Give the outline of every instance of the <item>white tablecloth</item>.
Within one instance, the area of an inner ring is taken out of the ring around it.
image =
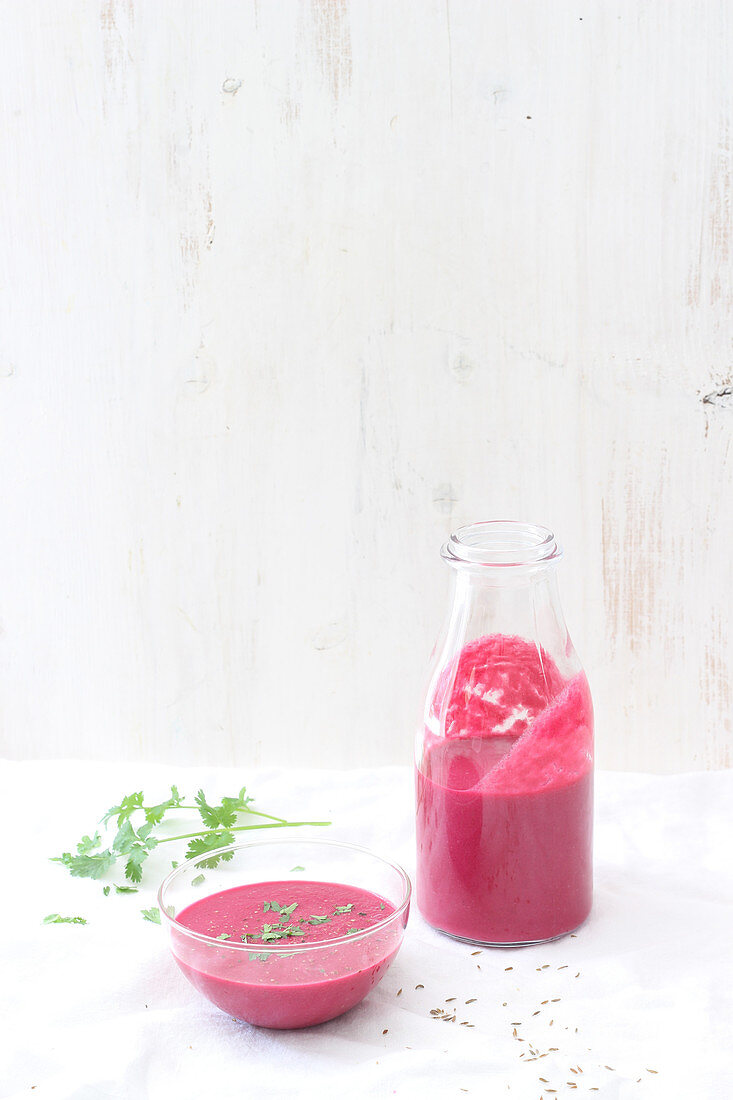
[[[200,998],[172,963],[162,929],[141,919],[140,908],[155,904],[153,887],[136,895],[104,897],[101,883],[75,879],[47,858],[74,844],[122,794],[143,787],[149,800],[163,799],[172,781],[191,797],[199,786],[222,795],[247,784],[262,809],[291,818],[331,818],[333,825],[317,833],[361,843],[414,868],[412,777],[406,767],[346,772],[290,772],[37,762],[0,764],[0,803],[6,841],[3,864],[0,1096],[16,1098],[96,1098],[363,1097],[508,1097],[517,1100],[571,1096],[614,1098],[728,1098],[732,1096],[733,772],[661,777],[601,773],[597,780],[595,907],[575,939],[519,950],[477,950],[431,931],[413,906],[403,948],[384,980],[363,1003],[341,1019],[297,1033],[260,1030],[234,1021]],[[50,912],[87,917],[87,926],[40,924]],[[456,1009],[455,1024],[429,1016],[449,998]],[[172,854],[168,849],[156,868],[161,878]],[[529,1045],[546,1056],[529,1062]]]

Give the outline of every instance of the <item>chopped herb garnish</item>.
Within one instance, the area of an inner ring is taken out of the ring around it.
[[[202,873],[198,875],[192,879],[191,884],[193,886],[197,886],[205,881],[205,877]]]
[[[359,932],[363,930],[355,927],[352,927],[347,930],[346,935],[351,935]]]
[[[297,872],[301,872],[305,870],[304,866],[297,865],[292,868],[291,869],[290,873]]]
[[[42,921],[43,925],[63,923],[86,925],[88,921],[84,918],[79,916],[69,917],[64,917],[57,913],[53,913],[46,916]]]
[[[159,909],[156,907],[150,907],[152,908],[140,910],[144,918],[144,919],[153,923],[161,924],[161,919]]]
[[[253,961],[258,960],[265,962],[271,957],[271,953],[265,952],[261,953],[249,953],[249,961]]]
[[[218,940],[229,940],[230,938],[230,934],[224,933],[220,934],[215,938]]]
[[[116,893],[121,894],[129,894],[138,892],[138,888],[131,886],[122,886],[115,884],[115,889]]]
[[[311,915],[309,919],[309,923],[314,924],[321,924],[330,920],[330,917],[327,915]]]
[[[344,914],[352,912],[353,907],[353,903],[350,903],[344,906],[338,906],[334,908],[334,914]]]
[[[103,887],[103,893],[105,897],[110,895],[111,886],[109,884]]]
[[[267,942],[293,936],[302,936],[306,933],[301,929],[291,925],[282,926],[273,928],[271,925],[265,925],[260,936],[263,942]]]

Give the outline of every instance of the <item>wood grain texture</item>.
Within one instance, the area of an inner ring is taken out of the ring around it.
[[[361,0],[160,0],[43,1],[4,5],[0,91],[3,247],[0,251],[0,404],[2,419],[2,752],[11,756],[141,757],[181,762],[365,765],[409,759],[428,655],[445,609],[449,581],[437,553],[449,530],[477,518],[512,515],[552,526],[568,550],[561,580],[570,629],[593,682],[601,765],[662,771],[732,765],[733,417],[730,320],[733,303],[733,106],[731,13],[724,0],[487,5],[477,0],[399,4]]]

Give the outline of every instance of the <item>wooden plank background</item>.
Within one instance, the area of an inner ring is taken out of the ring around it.
[[[733,104],[731,6],[725,0],[515,1],[273,0],[5,0],[0,41],[0,293],[2,753],[12,756],[142,757],[182,762],[361,764],[409,760],[428,655],[446,608],[448,576],[437,554],[448,531],[472,519],[510,516],[550,524],[567,549],[560,579],[570,628],[593,684],[601,765],[662,771],[731,766],[733,572],[732,217]]]

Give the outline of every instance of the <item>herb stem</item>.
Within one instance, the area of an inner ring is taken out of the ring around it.
[[[225,831],[230,832],[255,830],[267,828],[311,826],[324,827],[330,825],[332,822],[320,821],[289,821],[280,819],[276,819],[276,824],[271,825],[261,824],[257,824],[228,827]],[[193,838],[208,834],[216,830],[204,829],[196,832],[169,837],[161,838],[157,844]]]
[[[287,820],[249,807],[243,810],[242,809],[235,811],[240,814],[245,813],[265,818],[272,821],[278,822],[283,824],[287,824]],[[201,807],[194,805],[186,805],[182,804],[179,806],[171,808],[174,810],[189,810],[198,812]],[[154,807],[150,807],[141,806],[137,808],[144,812]]]

